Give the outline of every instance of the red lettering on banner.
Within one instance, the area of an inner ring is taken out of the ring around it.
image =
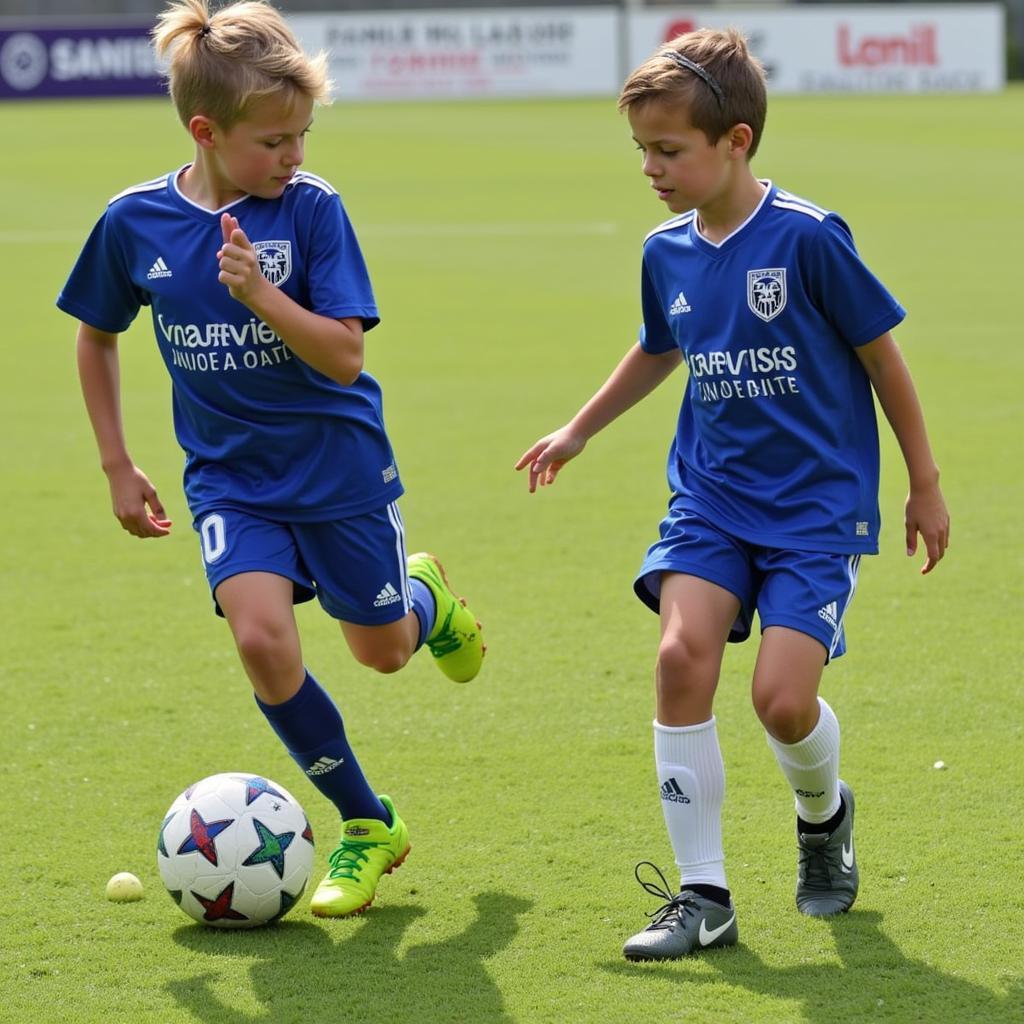
[[[668,42],[678,36],[694,31],[697,27],[695,22],[691,20],[675,20],[667,26],[664,37],[664,41]]]
[[[858,66],[874,67],[887,66],[937,66],[939,62],[936,44],[937,29],[935,24],[912,26],[908,35],[883,36],[867,35],[855,40],[848,25],[840,24],[838,31],[838,57],[840,65],[849,67]]]

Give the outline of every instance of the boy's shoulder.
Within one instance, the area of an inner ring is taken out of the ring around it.
[[[338,191],[325,179],[311,172],[300,169],[295,172],[286,187],[286,191],[291,190],[312,190],[321,192],[331,196],[339,195]]]
[[[777,188],[770,201],[772,207],[777,210],[783,211],[783,214],[793,214],[798,216],[792,218],[798,225],[801,218],[807,218],[808,222],[820,224],[830,216],[836,216],[833,211],[828,210],[802,197],[796,195],[784,189]]]
[[[170,171],[157,177],[144,182],[127,187],[111,197],[106,206],[111,207],[127,199],[166,190]]]
[[[696,215],[696,210],[691,210],[684,213],[676,215],[660,224],[646,234],[642,244],[645,246],[654,238],[659,235],[680,230],[688,230]]]

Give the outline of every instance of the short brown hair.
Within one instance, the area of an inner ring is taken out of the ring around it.
[[[159,56],[169,55],[169,90],[181,120],[187,126],[194,115],[204,114],[226,129],[244,118],[252,102],[288,90],[300,93],[320,102],[330,102],[330,82],[327,77],[327,57],[322,53],[312,58],[306,55],[277,9],[262,0],[239,0],[211,13],[205,0],[174,0],[160,15],[152,33],[155,49]]]
[[[767,105],[765,70],[759,60],[750,53],[745,37],[735,28],[723,30],[702,29],[681,35],[668,42],[631,73],[624,85],[618,101],[619,111],[655,100],[684,106],[693,127],[703,132],[713,145],[737,123],[749,124],[753,136],[748,158],[755,154],[764,128]],[[671,51],[698,65],[699,70],[691,70],[673,57]],[[700,71],[711,79],[711,85]]]

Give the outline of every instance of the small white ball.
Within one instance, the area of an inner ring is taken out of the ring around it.
[[[108,900],[115,902],[133,902],[143,899],[143,887],[140,879],[130,872],[122,872],[114,875],[108,882],[106,886],[106,896]]]
[[[943,760],[939,760],[934,763],[933,768],[936,770],[946,770],[946,765]]]

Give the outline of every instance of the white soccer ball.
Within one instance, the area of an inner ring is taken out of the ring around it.
[[[157,864],[162,879],[172,898],[184,912],[203,924],[226,928],[256,927],[279,919],[300,899],[313,868],[314,846],[312,831],[302,808],[286,789],[265,777],[244,773],[223,773],[208,777],[188,787],[171,805],[161,825],[157,845]]]

